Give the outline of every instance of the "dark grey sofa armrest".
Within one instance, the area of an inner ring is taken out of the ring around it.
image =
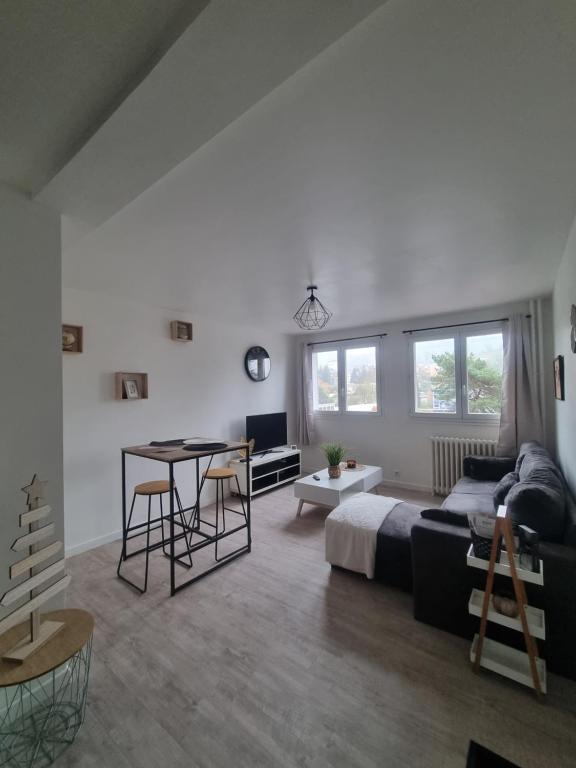
[[[486,577],[485,572],[467,566],[466,555],[471,542],[469,529],[435,521],[422,519],[412,527],[412,543],[414,614],[416,619],[461,636],[472,637],[478,622],[468,614],[467,604],[473,587],[482,588],[482,576]]]
[[[575,604],[576,586],[576,549],[566,545],[542,542],[540,548],[544,571],[544,588],[528,585],[528,599],[530,603],[544,608],[546,616],[546,632],[545,653],[549,670],[569,677],[576,681],[576,608]]]
[[[463,467],[464,475],[473,479],[481,481],[500,481],[506,474],[515,470],[516,463],[516,459],[508,457],[470,456],[466,456],[463,461]]]

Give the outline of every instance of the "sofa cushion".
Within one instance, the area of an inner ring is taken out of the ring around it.
[[[525,454],[520,469],[518,473],[520,481],[550,484],[564,488],[564,481],[562,475],[559,469],[545,450],[541,449],[540,451],[531,451]]]
[[[548,453],[542,445],[536,441],[521,443],[514,471],[519,473],[527,454],[542,455],[548,458],[550,458]]]
[[[484,514],[494,516],[494,507],[492,494],[464,494],[453,492],[445,500],[442,505],[442,510],[448,510],[454,514],[459,514],[467,518],[467,514]]]
[[[451,493],[482,495],[493,495],[494,492],[498,484],[496,481],[482,480],[476,480],[469,477],[463,477],[458,480],[452,489]]]
[[[516,460],[508,457],[478,456],[465,456],[463,462],[463,472],[465,476],[477,480],[498,482],[506,473],[515,470]]]
[[[558,542],[563,540],[566,522],[565,517],[566,502],[563,488],[557,484],[520,481],[510,490],[506,499],[506,506],[514,524],[526,525],[538,532],[543,540]]]
[[[421,514],[421,518],[437,522],[441,522],[462,527],[468,527],[468,514],[457,509],[431,508],[422,510]]]
[[[576,548],[576,502],[568,490],[566,493],[566,514],[564,539],[563,543]]]
[[[499,506],[504,504],[506,497],[515,484],[519,481],[519,475],[515,472],[510,472],[502,478],[493,491],[494,508],[496,512]]]

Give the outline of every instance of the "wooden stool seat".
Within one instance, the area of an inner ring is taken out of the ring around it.
[[[139,484],[134,487],[134,494],[141,495],[149,496],[166,493],[170,492],[170,485],[168,480],[159,480],[157,481],[150,481]]]
[[[214,468],[204,471],[203,476],[207,479],[212,479],[216,480],[233,478],[237,476],[236,470],[232,468],[222,467],[220,468]]]

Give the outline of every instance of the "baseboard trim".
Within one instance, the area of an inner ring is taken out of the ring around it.
[[[123,531],[119,530],[108,534],[65,548],[66,557],[71,557],[112,542],[121,539]],[[413,491],[432,494],[432,488],[428,486],[405,482],[384,478],[381,484],[392,487]],[[312,474],[321,470],[318,469],[311,469],[303,468],[302,473],[303,476]]]
[[[65,553],[66,557],[71,557],[123,538],[122,537],[122,529],[100,536],[72,546],[65,545]],[[215,494],[207,493],[202,496],[204,506],[210,505],[215,503]],[[230,494],[226,493],[227,498]]]
[[[82,553],[122,538],[122,531],[119,530],[69,547],[65,546],[65,551],[66,557],[71,557]]]
[[[429,494],[434,494],[431,486],[410,483],[389,479],[383,479],[381,484],[402,489],[416,491]]]

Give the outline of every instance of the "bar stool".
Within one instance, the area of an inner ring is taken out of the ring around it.
[[[164,519],[169,520],[169,515],[164,515],[163,502],[163,495],[170,492],[170,483],[166,480],[143,482],[135,486],[127,525],[123,535],[123,546],[117,569],[117,575],[142,593],[146,593],[148,580],[149,558],[150,552],[162,546],[163,554],[170,557],[170,552],[166,550],[166,540],[164,526]],[[142,588],[135,584],[120,573],[121,565],[126,559],[142,553],[146,552],[144,588]],[[173,486],[177,509],[174,514],[174,518],[180,517],[178,524],[184,531],[179,536],[184,538],[189,549],[190,545],[187,533],[193,526],[194,514],[189,525],[185,521],[184,512],[177,487]],[[132,517],[137,496],[148,497],[147,521],[131,526]],[[129,554],[126,553],[127,540],[146,535],[146,545]],[[159,500],[160,518],[151,519],[151,504],[153,496],[158,496]],[[156,544],[150,545],[150,532],[161,528],[162,540]],[[191,555],[188,551],[190,565],[182,563],[178,558],[177,562],[186,567],[193,567]],[[146,529],[137,533],[132,533],[142,528]]]
[[[219,523],[219,513],[221,510],[222,516],[222,534],[226,529],[226,523],[225,512],[228,511],[238,515],[243,516],[247,525],[247,518],[236,470],[232,468],[223,467],[207,469],[203,474],[203,477],[208,480],[216,480],[216,525],[215,558],[218,562],[218,545]],[[224,481],[235,478],[242,509],[242,512],[225,506],[224,498]]]

